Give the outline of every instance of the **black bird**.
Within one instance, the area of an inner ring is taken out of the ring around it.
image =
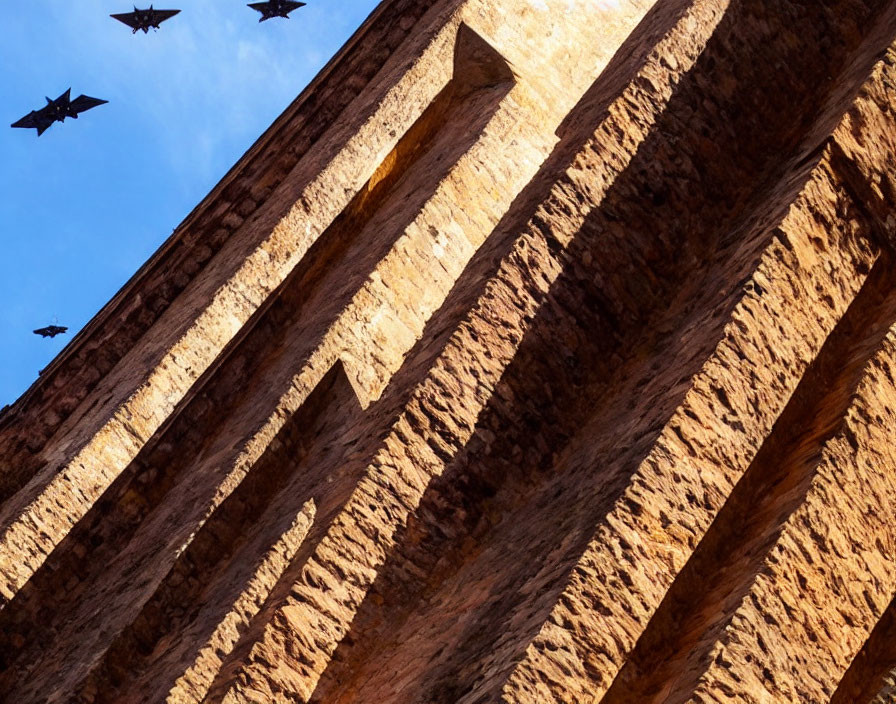
[[[289,18],[289,13],[305,5],[306,3],[290,0],[268,0],[264,2],[249,3],[248,6],[263,14],[259,21],[260,22],[276,17]]]
[[[46,327],[34,330],[33,333],[41,336],[45,338],[47,337],[54,338],[56,335],[64,333],[69,329],[65,326],[51,325]]]
[[[63,122],[67,116],[76,119],[79,113],[108,102],[104,100],[81,95],[73,101],[70,97],[70,88],[55,100],[46,98],[48,104],[36,111],[32,111],[27,115],[10,126],[16,128],[36,128],[39,136],[55,122]]]
[[[155,10],[152,5],[148,9],[140,10],[134,7],[134,11],[130,13],[112,14],[109,16],[133,28],[131,29],[133,34],[140,30],[147,34],[150,28],[158,29],[161,22],[171,18],[180,12],[180,10]]]

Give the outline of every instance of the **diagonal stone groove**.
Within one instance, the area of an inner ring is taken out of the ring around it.
[[[14,497],[5,503],[0,514],[0,574],[6,572],[8,585],[0,584],[0,591],[8,599],[30,576],[65,534],[68,524],[60,521],[53,507],[59,502],[75,501],[83,514],[118,475],[114,467],[128,464],[142,447],[148,427],[138,415],[126,409],[116,413],[121,417],[94,436],[95,453],[88,447],[81,450],[67,466],[54,475],[48,466]],[[326,242],[312,259],[312,263],[322,255],[333,254],[332,248],[346,248],[345,233],[361,232],[402,177],[426,151],[436,134],[444,131],[445,120],[459,120],[461,108],[476,106],[477,121],[487,120],[507,90],[502,86],[512,75],[472,31],[465,28],[457,42],[458,50],[476,58],[458,58],[458,68],[467,72],[458,81],[450,82],[415,122],[364,187],[347,206],[334,225],[324,233]],[[192,384],[191,374],[183,372],[185,368],[201,371],[206,363],[213,371],[214,363],[200,361],[192,346],[181,339],[170,364],[156,371],[167,398],[180,396],[171,386]],[[225,297],[239,309],[264,306],[252,296],[247,299],[239,285],[226,290]],[[92,477],[92,491],[71,495],[70,486],[86,473]],[[465,62],[485,61],[486,69],[479,73],[470,70]],[[88,456],[102,460],[99,472],[91,468]],[[364,400],[372,392],[364,388],[366,381],[359,389]],[[157,398],[161,390],[147,388],[146,393]],[[269,266],[270,257],[266,254],[258,260]],[[149,430],[158,430],[150,420]],[[117,447],[113,454],[109,448],[113,444]],[[7,537],[4,549],[3,530]]]
[[[806,371],[779,419],[691,558],[675,580],[638,644],[601,703],[642,702],[675,702],[691,689],[684,683],[699,676],[698,663],[708,658],[707,649],[729,624],[733,609],[755,578],[783,523],[805,499],[826,443],[840,430],[866,365],[880,349],[885,336],[896,322],[896,270],[889,255],[875,262],[871,274]]]
[[[362,30],[18,404],[0,414],[0,702],[393,704],[815,702],[887,697],[896,546],[896,295],[890,202],[896,195],[896,21],[896,0],[385,0]]]

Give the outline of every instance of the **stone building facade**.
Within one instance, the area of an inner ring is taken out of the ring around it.
[[[896,661],[896,0],[387,0],[134,277],[0,419],[0,702],[535,704],[895,702],[890,672]]]

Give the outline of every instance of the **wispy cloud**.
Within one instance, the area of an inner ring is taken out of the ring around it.
[[[22,58],[38,49],[51,74],[68,74],[75,83],[74,90],[109,98],[121,111],[122,126],[164,151],[172,167],[189,183],[194,169],[203,181],[228,166],[221,161],[232,157],[234,141],[246,142],[248,133],[257,138],[258,126],[268,124],[310,79],[375,3],[326,4],[325,10],[312,5],[296,11],[291,19],[257,23],[258,15],[243,3],[218,0],[173,0],[172,5],[184,5],[181,14],[166,22],[158,32],[134,34],[108,17],[111,12],[127,11],[127,3],[104,0],[80,0],[76,3],[50,3],[42,12],[39,43],[21,41]],[[67,80],[49,80],[62,90],[68,86]]]
[[[73,123],[55,125],[39,139],[21,130],[0,130],[0,316],[0,405],[19,395],[62,344],[42,345],[31,339],[30,329],[55,314],[75,332],[90,318],[289,103],[375,6],[377,0],[311,0],[290,19],[258,23],[258,15],[240,0],[153,0],[156,6],[182,9],[157,32],[135,34],[107,15],[130,10],[133,0],[50,1],[17,4],[4,10],[4,42],[0,44],[0,109],[10,123],[66,89],[110,100]]]

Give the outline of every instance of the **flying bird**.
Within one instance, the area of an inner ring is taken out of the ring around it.
[[[249,3],[248,6],[261,13],[262,15],[258,22],[277,17],[289,18],[289,13],[305,5],[306,3],[290,0],[268,0],[264,2]]]
[[[140,10],[134,7],[134,11],[129,13],[111,14],[111,17],[131,27],[134,35],[139,29],[146,33],[152,28],[158,29],[161,22],[171,18],[180,12],[180,10],[155,10],[152,5],[148,9]]]
[[[52,325],[37,329],[32,332],[45,338],[47,337],[54,338],[55,336],[66,332],[69,329],[65,326]]]
[[[70,88],[55,100],[46,97],[47,105],[35,111],[33,111],[10,126],[16,128],[36,128],[39,136],[55,122],[63,122],[67,116],[76,119],[79,113],[108,102],[104,100],[81,95],[72,101],[70,95]]]

